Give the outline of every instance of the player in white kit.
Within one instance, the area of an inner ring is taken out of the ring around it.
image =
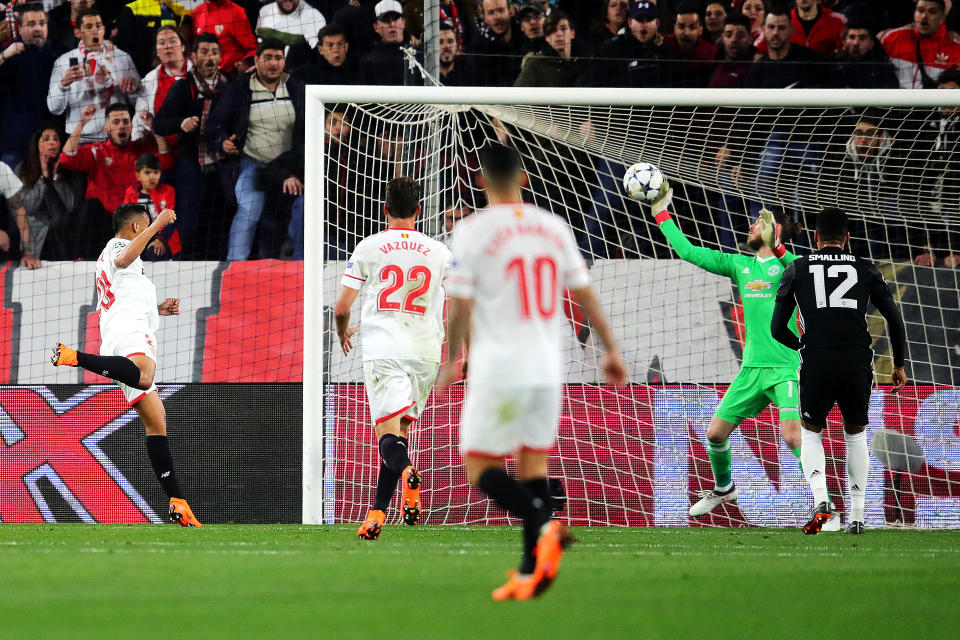
[[[169,514],[171,520],[183,526],[202,527],[184,498],[178,483],[166,435],[166,413],[154,382],[156,367],[156,333],[160,315],[179,315],[179,298],[168,298],[158,305],[155,285],[145,276],[140,253],[159,231],[176,220],[175,211],[165,208],[152,223],[146,208],[139,204],[123,204],[114,211],[113,220],[115,235],[107,244],[96,262],[97,311],[101,337],[100,355],[79,352],[58,342],[51,359],[54,366],[76,366],[115,380],[129,403],[133,406],[145,426],[148,457],[160,484],[170,499]]]
[[[443,244],[417,231],[413,224],[420,209],[420,186],[410,177],[398,177],[388,183],[384,209],[388,229],[363,239],[355,249],[342,280],[342,289],[335,306],[334,315],[343,354],[349,354],[357,327],[350,327],[350,309],[357,296],[361,297],[362,356],[366,390],[381,459],[373,505],[357,532],[358,538],[372,540],[378,538],[399,478],[403,480],[403,520],[411,526],[420,520],[420,475],[409,459],[407,438],[409,427],[421,415],[438,372],[444,333],[442,316],[445,298],[442,283],[450,264],[451,254]]]
[[[604,348],[603,369],[610,384],[626,384],[627,372],[603,312],[589,285],[587,269],[570,228],[559,217],[520,200],[525,177],[518,152],[503,145],[490,143],[480,151],[481,181],[490,206],[460,223],[453,240],[454,263],[445,284],[448,293],[447,362],[438,379],[438,387],[446,387],[456,379],[458,357],[469,336],[469,381],[460,424],[460,447],[469,480],[509,513],[523,520],[524,551],[519,570],[511,571],[508,582],[493,592],[494,600],[524,600],[541,594],[555,579],[563,551],[572,539],[566,527],[553,519],[547,477],[547,455],[554,444],[560,412],[562,381],[561,334],[570,330],[562,309],[563,290],[568,287]],[[517,480],[505,472],[505,457],[512,452],[517,462]]]

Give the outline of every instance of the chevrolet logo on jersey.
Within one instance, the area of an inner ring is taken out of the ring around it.
[[[768,289],[772,286],[770,282],[758,280],[754,280],[743,285],[754,292]]]

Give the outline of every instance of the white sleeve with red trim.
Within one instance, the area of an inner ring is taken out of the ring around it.
[[[369,271],[367,261],[364,260],[365,246],[365,242],[360,242],[349,260],[341,282],[342,285],[356,290],[360,290],[367,278]]]
[[[455,232],[452,244],[452,261],[444,282],[444,289],[449,297],[468,299],[473,299],[476,282],[475,272],[473,268],[473,258],[469,255],[471,247],[476,245],[476,242],[471,243],[466,240],[466,234],[460,231],[469,225],[461,224]]]
[[[567,224],[561,223],[563,228],[564,248],[562,259],[562,276],[565,287],[571,289],[580,289],[589,286],[590,281],[586,264],[578,247],[572,231]]]

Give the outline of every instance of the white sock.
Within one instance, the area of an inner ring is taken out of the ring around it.
[[[855,434],[845,434],[848,484],[850,493],[850,509],[849,520],[864,522],[864,514],[865,492],[869,469],[869,458],[866,431]]]
[[[829,501],[827,489],[825,466],[826,466],[825,454],[820,434],[803,428],[801,432],[802,439],[801,444],[801,461],[805,477],[812,491],[815,505]]]

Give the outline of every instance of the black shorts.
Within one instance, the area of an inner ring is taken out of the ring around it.
[[[865,426],[868,422],[869,403],[873,384],[872,359],[866,359],[858,355],[847,358],[838,357],[820,358],[805,356],[799,370],[799,396],[800,414],[803,421],[809,424],[821,427],[826,427],[827,416],[835,403],[839,406],[845,425]]]

